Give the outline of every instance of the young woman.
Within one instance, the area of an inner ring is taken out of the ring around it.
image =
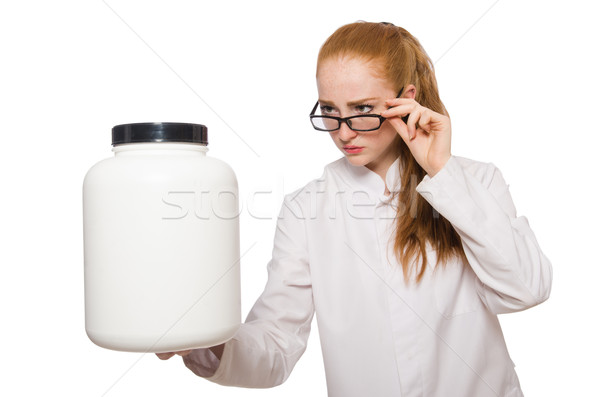
[[[285,197],[278,220],[267,286],[234,338],[221,346],[179,353],[190,370],[219,384],[249,387],[270,387],[284,382],[305,349],[313,315],[317,315],[329,396],[522,396],[522,392],[496,314],[523,310],[543,302],[550,294],[552,267],[541,251],[525,217],[517,217],[508,188],[496,166],[455,156],[451,152],[451,122],[438,94],[433,65],[420,43],[404,29],[388,23],[359,22],[340,27],[321,47],[317,67],[318,102],[310,115],[314,128],[327,132],[344,156],[326,166],[322,177]],[[158,354],[164,360],[174,354]]]

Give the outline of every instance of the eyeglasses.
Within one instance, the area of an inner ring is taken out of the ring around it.
[[[309,116],[312,124],[315,129],[321,131],[326,131],[330,132],[335,131],[341,128],[341,124],[344,123],[351,129],[355,131],[362,132],[374,131],[379,129],[386,118],[377,114],[372,114],[352,116],[343,118],[339,117],[322,115],[314,115],[319,105],[318,100]],[[396,98],[398,98],[402,95],[403,89],[402,88]],[[407,116],[403,117],[403,119],[406,123]]]

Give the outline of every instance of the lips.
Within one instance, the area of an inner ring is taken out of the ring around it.
[[[350,146],[344,146],[343,148],[344,152],[348,153],[349,154],[358,154],[362,152],[363,151],[363,147],[354,146],[348,145]]]

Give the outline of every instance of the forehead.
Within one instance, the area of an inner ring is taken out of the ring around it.
[[[378,64],[373,61],[366,61],[362,59],[354,57],[339,57],[326,60],[320,64],[317,73],[317,86],[320,96],[332,97],[340,95],[363,96],[376,96],[381,95],[386,91],[393,91],[393,86],[386,80],[380,76]]]

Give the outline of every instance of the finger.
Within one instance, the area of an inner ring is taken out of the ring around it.
[[[406,98],[396,98],[398,99],[402,99],[409,102],[392,107],[381,113],[382,116],[388,118],[396,116],[397,117],[401,117],[408,128],[408,135],[411,140],[415,138],[419,124],[423,124],[418,122],[421,114],[426,108],[420,106],[417,102],[412,99]],[[395,101],[387,101],[386,102],[392,103]]]
[[[409,138],[411,141],[416,138],[418,128],[422,128],[421,118],[422,112],[423,112],[422,108],[418,108],[420,109],[416,109],[409,114],[407,125]]]
[[[167,360],[176,354],[172,352],[168,352],[166,353],[156,353],[157,357],[162,360]]]
[[[408,121],[408,120],[410,113],[406,112],[399,112],[389,113],[385,112],[380,114],[387,119],[394,117],[398,117],[399,118],[406,124]],[[399,114],[394,114],[394,113],[398,113]]]
[[[427,109],[425,109],[421,115],[421,116],[419,120],[419,124],[423,130],[427,130],[428,132],[430,126],[429,125],[431,121],[431,112]]]
[[[397,106],[399,107],[394,107],[386,110],[380,113],[383,117],[387,118],[396,117],[401,117],[408,116],[412,110],[408,107],[402,106]]]
[[[388,120],[407,145],[410,144],[410,138],[409,138],[407,125],[398,117],[392,117],[394,118],[389,118]]]
[[[382,117],[388,118],[395,117],[399,117],[406,123],[407,123],[410,113],[414,107],[410,104],[402,105],[390,108],[380,113]]]
[[[185,356],[189,355],[192,351],[193,350],[183,350],[185,351],[180,351],[176,353],[177,355],[181,356]]]
[[[382,112],[381,111],[381,116],[388,117],[396,116],[409,113],[416,108],[417,104],[413,101],[409,103],[402,103],[394,104],[386,103],[389,107]]]
[[[392,98],[385,100],[385,104],[389,106],[396,106],[402,104],[412,103],[416,103],[415,99],[409,98],[405,98],[399,97],[401,98]]]
[[[419,124],[423,130],[424,131],[428,134],[432,133],[435,125],[438,120],[436,116],[437,114],[431,110],[426,108],[422,114],[420,120],[419,119]]]

